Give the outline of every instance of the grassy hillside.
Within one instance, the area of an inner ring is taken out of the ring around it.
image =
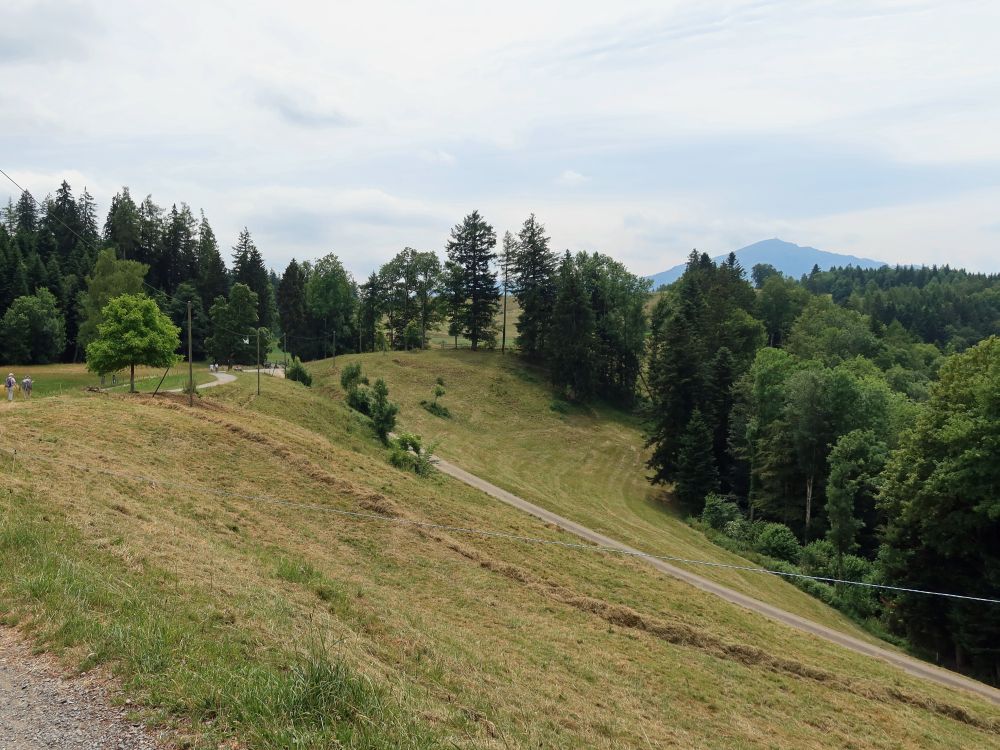
[[[266,378],[260,398],[250,375],[205,393],[190,410],[182,398],[80,393],[16,404],[2,413],[0,445],[18,447],[18,456],[0,455],[0,605],[3,618],[78,664],[108,663],[147,718],[176,725],[196,746],[234,735],[250,747],[595,747],[987,747],[1000,740],[1000,711],[963,693],[945,690],[757,617],[662,576],[634,560],[414,527],[403,520],[484,527],[555,540],[565,535],[444,477],[420,478],[391,468],[364,421],[343,407],[335,390]],[[552,424],[550,441],[567,441],[559,426],[585,417],[571,415]],[[391,516],[391,524],[316,509]]]
[[[385,377],[392,399],[402,404],[400,426],[440,442],[436,452],[470,471],[541,506],[607,534],[649,553],[752,566],[748,561],[714,545],[672,513],[665,493],[648,485],[641,426],[637,419],[616,409],[601,406],[582,408],[554,401],[543,371],[523,364],[518,358],[485,352],[435,350],[422,352],[378,354],[339,358],[340,368],[349,361],[360,360],[371,377]],[[795,613],[862,638],[874,640],[843,615],[779,578],[743,571],[680,564],[692,571]],[[452,416],[445,420],[420,407],[420,400],[429,400],[438,377],[444,381],[447,394],[441,400]],[[327,363],[313,366],[332,389],[336,380]]]

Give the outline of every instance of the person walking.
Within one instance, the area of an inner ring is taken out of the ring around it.
[[[33,382],[29,375],[26,375],[21,384],[22,388],[22,392],[23,398],[30,400],[32,392]]]
[[[14,389],[16,385],[16,380],[12,372],[8,374],[8,375],[5,381],[5,385],[7,392],[7,399],[9,402],[13,400]]]

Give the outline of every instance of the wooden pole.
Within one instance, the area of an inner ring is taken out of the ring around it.
[[[260,329],[258,326],[257,331],[257,395],[260,396],[260,370],[261,366],[260,351]]]
[[[189,406],[193,406],[194,385],[193,380],[193,340],[192,327],[192,302],[188,300],[187,305],[188,331],[188,351],[189,373]]]

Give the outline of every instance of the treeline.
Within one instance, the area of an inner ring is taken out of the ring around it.
[[[938,269],[831,270],[792,280],[765,266],[754,267],[752,287],[733,255],[717,266],[705,255],[692,252],[684,276],[664,292],[653,313],[649,368],[653,481],[673,484],[677,500],[718,542],[781,570],[996,599],[1000,590],[1000,506],[995,496],[1000,467],[995,449],[1000,441],[1000,340],[992,337],[963,352],[967,337],[996,335],[998,317],[989,317],[1000,286],[1000,279]],[[902,636],[930,656],[1000,682],[1000,648],[994,638],[999,623],[996,605],[844,586],[827,586],[809,581],[802,586],[853,615]],[[868,315],[865,300],[907,299],[914,298],[898,309],[904,318]],[[942,317],[928,328],[926,316],[904,314],[924,308]],[[976,296],[960,308],[952,295]]]
[[[506,348],[513,337],[523,357],[548,366],[554,384],[565,397],[580,401],[597,396],[627,402],[633,399],[643,359],[647,326],[644,310],[650,283],[628,272],[623,265],[600,253],[558,254],[552,250],[543,225],[531,214],[516,235],[507,232],[498,253],[495,229],[476,211],[452,229],[443,265],[435,253],[404,249],[359,286],[358,347],[360,351],[425,347],[429,331],[446,324],[449,336],[468,338],[472,348]],[[520,310],[515,337],[508,334],[505,304],[508,294],[517,300]]]

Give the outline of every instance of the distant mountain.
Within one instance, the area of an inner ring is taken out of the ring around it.
[[[810,272],[815,264],[825,270],[831,267],[850,265],[863,268],[876,268],[887,264],[880,261],[824,251],[811,247],[805,247],[774,238],[754,243],[735,251],[737,258],[746,271],[748,276],[753,266],[760,263],[770,264],[783,273],[796,279]],[[684,272],[685,264],[681,264],[646,278],[652,279],[654,289],[664,284],[669,284],[678,279]],[[716,263],[726,259],[727,254],[713,258]]]

